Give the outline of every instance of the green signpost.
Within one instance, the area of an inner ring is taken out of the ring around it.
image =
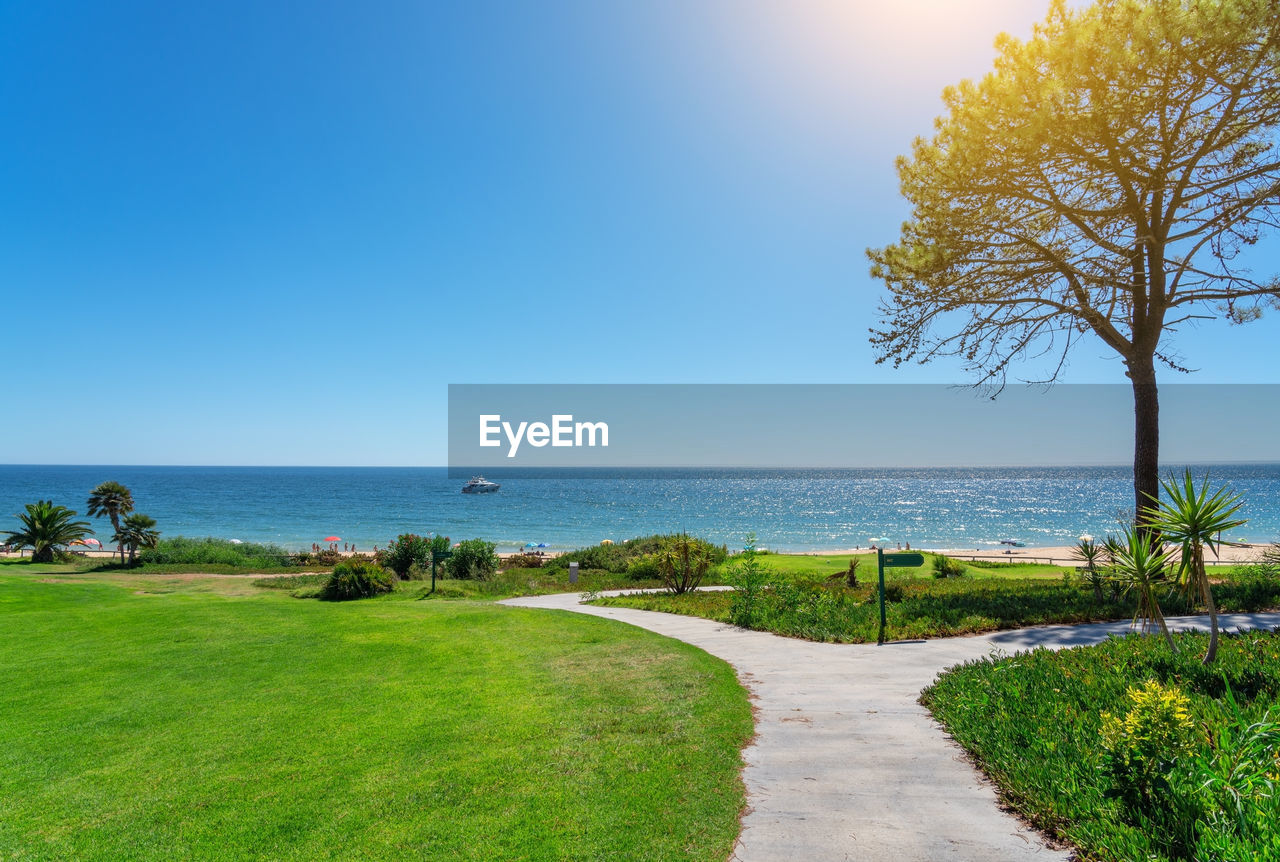
[[[919,553],[899,553],[885,554],[882,548],[877,547],[879,600],[880,620],[878,638],[878,644],[883,644],[885,639],[886,619],[885,596],[885,578],[884,571],[886,567],[918,567],[924,565],[924,556]]]
[[[436,587],[437,567],[438,563],[442,562],[454,555],[452,550],[432,552],[431,570],[432,574],[432,578],[430,594],[434,594]]]

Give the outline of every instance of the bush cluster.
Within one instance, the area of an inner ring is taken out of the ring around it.
[[[415,534],[401,534],[384,549],[378,552],[378,562],[395,573],[401,579],[407,579],[415,566],[420,570],[429,570],[431,562],[431,539]]]
[[[497,573],[499,560],[495,553],[495,544],[480,539],[462,541],[453,551],[453,555],[447,559],[448,574],[452,579],[489,580]]]
[[[578,562],[581,569],[599,569],[615,574],[634,574],[634,579],[652,579],[658,576],[656,562],[642,563],[644,557],[653,557],[662,551],[666,543],[677,538],[676,534],[657,534],[649,536],[636,538],[609,545],[597,545],[572,551],[550,560],[547,565],[551,568],[567,568],[569,562]],[[695,537],[690,540],[696,543],[706,554],[712,566],[723,564],[728,558],[727,548],[723,545],[718,546]]]
[[[365,598],[394,591],[394,574],[375,563],[358,560],[349,560],[336,565],[332,573],[320,592],[320,598],[331,601],[338,601]]]
[[[959,561],[940,554],[936,554],[932,556],[933,570],[933,577],[940,579],[958,577],[964,576],[965,565]]]

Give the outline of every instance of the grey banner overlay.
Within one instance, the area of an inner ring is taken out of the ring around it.
[[[1130,463],[1133,449],[1133,392],[1126,384],[1008,387],[995,398],[972,388],[940,385],[738,384],[449,384],[449,467],[460,475],[472,470],[523,467],[874,467],[1100,465]],[[1167,463],[1280,462],[1280,386],[1167,384],[1161,386],[1161,460]]]

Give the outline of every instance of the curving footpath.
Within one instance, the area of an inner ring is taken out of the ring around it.
[[[503,604],[577,612],[615,619],[690,643],[730,663],[751,693],[756,710],[756,737],[744,752],[748,808],[733,859],[742,862],[789,860],[868,860],[1010,862],[1071,859],[1069,851],[1047,847],[1042,835],[1000,809],[993,787],[967,761],[964,754],[917,701],[919,693],[944,668],[1000,652],[1094,644],[1129,631],[1128,622],[1040,627],[975,636],[873,645],[815,643],[747,630],[699,618],[620,608],[581,605],[576,593],[509,599]],[[1221,615],[1223,630],[1280,626],[1280,613]],[[1204,618],[1187,617],[1168,620],[1177,631],[1208,626]]]

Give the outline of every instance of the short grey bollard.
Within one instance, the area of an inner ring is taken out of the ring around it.
[[[569,562],[569,580],[570,584],[576,584],[578,580],[579,568],[579,563],[575,562]]]

